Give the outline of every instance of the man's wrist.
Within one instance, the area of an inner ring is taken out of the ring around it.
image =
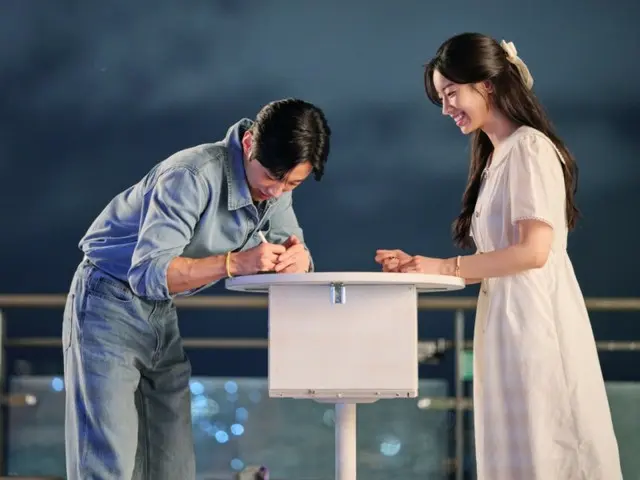
[[[238,258],[241,252],[229,252],[228,257],[229,255],[228,262],[228,274],[233,277],[236,276],[240,276],[244,274],[242,270],[241,265],[240,258]]]

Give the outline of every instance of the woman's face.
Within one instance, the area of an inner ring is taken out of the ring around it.
[[[436,70],[433,74],[433,82],[439,97],[442,102],[442,113],[452,118],[463,134],[468,134],[473,132],[478,129],[482,129],[490,115],[490,108],[488,100],[489,88],[491,87],[485,82],[473,84],[458,84],[449,80]]]

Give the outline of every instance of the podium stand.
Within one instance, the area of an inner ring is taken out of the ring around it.
[[[392,398],[414,398],[418,395],[417,316],[417,293],[452,291],[464,288],[464,281],[456,277],[417,274],[358,272],[323,272],[300,274],[263,274],[226,279],[226,288],[230,290],[259,293],[269,292],[269,354],[268,379],[269,396],[279,398],[312,399],[318,402],[335,404],[335,480],[356,480],[356,404]]]

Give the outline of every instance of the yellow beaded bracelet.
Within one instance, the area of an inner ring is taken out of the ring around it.
[[[230,270],[230,259],[231,251],[229,251],[226,255],[226,259],[225,261],[227,277],[230,278],[232,278],[233,277]]]

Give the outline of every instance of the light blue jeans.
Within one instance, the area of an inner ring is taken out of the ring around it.
[[[64,373],[66,393],[66,415],[65,434],[67,479],[73,480],[195,480],[195,461],[191,424],[189,383],[191,368],[183,350],[175,307],[171,301],[148,301],[135,296],[127,285],[102,272],[86,260],[79,266],[73,279],[64,313],[63,330]]]

